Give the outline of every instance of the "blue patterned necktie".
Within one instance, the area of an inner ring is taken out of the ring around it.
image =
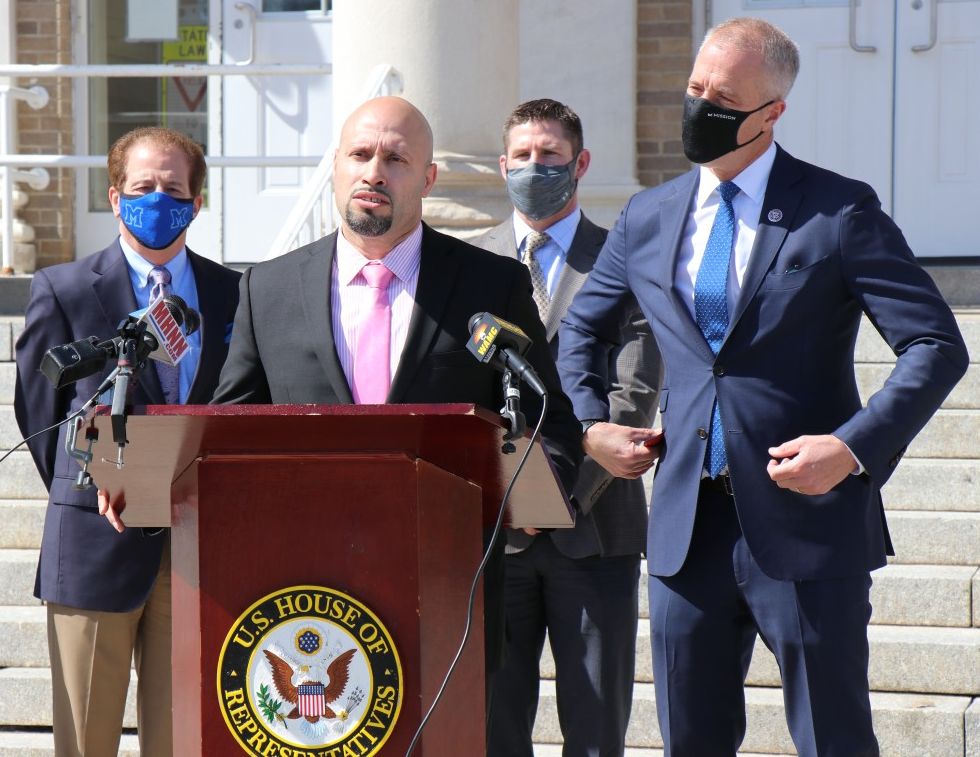
[[[695,281],[695,318],[698,325],[714,354],[718,354],[729,325],[729,315],[727,299],[727,283],[735,226],[735,217],[732,202],[740,189],[732,181],[721,182],[718,188],[721,198],[705,249],[704,255]],[[727,465],[722,423],[716,399],[711,412],[711,432],[708,438],[706,457],[706,466],[711,478],[717,477]]]
[[[153,365],[155,369],[167,404],[179,404],[179,367],[162,363],[154,360]],[[152,282],[152,287],[149,298],[151,304],[161,297],[172,294],[171,281],[171,274],[166,267],[156,266],[149,272],[148,281]]]

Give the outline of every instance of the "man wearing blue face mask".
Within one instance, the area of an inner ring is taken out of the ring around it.
[[[587,457],[571,494],[579,512],[575,528],[540,533],[533,529],[507,530],[506,582],[506,645],[504,664],[494,678],[488,718],[488,755],[532,757],[532,732],[538,703],[539,663],[547,631],[555,662],[558,712],[563,735],[565,757],[622,755],[631,706],[638,609],[639,566],[646,526],[646,500],[641,480],[616,479]],[[584,148],[581,120],[570,108],[554,100],[542,99],[520,104],[505,121],[500,166],[514,210],[513,216],[473,242],[498,254],[522,260],[530,269],[535,297],[553,355],[557,354],[559,324],[574,296],[587,277],[608,233],[588,220],[577,205],[577,184],[588,168],[591,154]],[[609,397],[616,422],[633,426],[651,426],[660,382],[660,358],[649,327],[635,304],[621,328],[619,345],[608,355]]]
[[[121,137],[108,152],[109,200],[119,223],[119,237],[103,250],[74,262],[43,269],[34,275],[24,330],[17,343],[16,418],[25,437],[64,418],[91,397],[111,367],[56,392],[37,371],[46,349],[94,335],[101,340],[114,336],[121,319],[164,294],[179,295],[202,316],[199,330],[189,336],[190,350],[176,368],[153,362],[140,374],[131,398],[135,405],[209,402],[225,358],[238,296],[238,274],[185,248],[186,229],[201,207],[206,166],[201,148],[184,134],[161,128],[140,128]],[[125,529],[112,510],[113,522],[99,514],[107,502],[106,493],[72,488],[79,466],[64,453],[64,430],[34,439],[29,448],[50,494],[34,594],[46,603],[52,682],[55,753],[61,757],[106,757],[117,755],[132,662],[138,675],[138,732],[142,757],[172,756],[171,689],[171,639],[169,530]]]

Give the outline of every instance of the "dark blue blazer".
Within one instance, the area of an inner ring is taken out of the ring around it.
[[[857,575],[883,565],[890,545],[879,491],[896,467],[906,447],[966,370],[968,357],[954,317],[869,186],[797,160],[779,148],[768,184],[755,243],[723,346],[715,358],[674,285],[678,253],[698,181],[698,170],[632,197],[610,234],[590,277],[571,306],[561,332],[559,365],[564,385],[580,418],[607,418],[604,350],[617,339],[622,304],[632,290],[651,325],[666,366],[660,403],[666,440],[655,479],[647,551],[650,574],[670,577],[682,567],[691,539],[712,405],[717,397],[723,418],[729,466],[741,528],[758,565],[773,578],[799,580]],[[802,496],[776,486],[767,476],[768,448],[800,436],[833,433],[845,442],[866,468],[866,474],[850,476],[824,496]],[[854,345],[863,312],[898,356],[889,380],[862,409],[854,373]]]
[[[148,537],[142,529],[132,528],[119,535],[97,511],[96,489],[78,491],[71,488],[80,466],[64,452],[65,426],[58,434],[46,433],[29,444],[31,453],[49,494],[35,593],[40,599],[82,609],[123,612],[139,607],[149,593],[158,570],[167,532]],[[90,336],[106,339],[115,335],[119,322],[137,307],[125,258],[117,240],[107,248],[81,260],[39,270],[33,278],[24,331],[16,343],[15,415],[21,432],[25,437],[64,418],[88,400],[112,367],[56,392],[37,369],[47,349]],[[201,359],[187,404],[207,404],[213,393],[228,349],[227,338],[237,305],[239,274],[188,250],[200,301],[202,346]],[[133,393],[134,405],[161,404],[165,402],[155,370],[144,370]]]

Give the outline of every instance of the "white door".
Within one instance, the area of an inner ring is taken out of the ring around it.
[[[118,78],[74,80],[74,141],[77,154],[104,155],[115,140],[135,127],[163,125],[183,131],[201,144],[207,154],[212,150],[216,98],[205,79]],[[79,63],[125,65],[207,61],[209,41],[209,16],[213,16],[212,0],[182,0],[177,7],[177,37],[165,39],[131,38],[127,24],[128,0],[78,0],[77,11],[84,23],[73,24],[74,60]],[[112,215],[107,198],[108,180],[104,166],[76,172],[75,255],[77,259],[106,247],[118,232],[118,222]],[[206,257],[221,260],[221,202],[220,173],[211,170],[205,190],[206,202],[188,232],[188,246]]]
[[[763,17],[786,31],[801,47],[801,71],[777,131],[777,140],[795,156],[870,183],[908,238],[917,257],[976,255],[976,247],[969,245],[971,216],[967,203],[980,192],[980,104],[974,94],[980,81],[980,0],[752,0],[712,0],[712,24],[737,14]],[[935,45],[924,51],[931,42],[933,10],[936,18]]]
[[[896,86],[894,217],[917,255],[958,257],[978,255],[976,199],[980,194],[980,19],[980,0],[900,0],[896,36]]]
[[[331,142],[332,90],[330,75],[317,76],[289,77],[225,77],[222,92],[222,149],[225,156],[322,156]],[[223,0],[223,63],[242,63],[251,58],[256,63],[330,63],[332,25],[326,0]],[[262,261],[313,168],[268,167],[264,168],[225,168],[223,174],[223,258],[226,263],[245,263]]]

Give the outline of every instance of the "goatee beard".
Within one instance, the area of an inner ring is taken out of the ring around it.
[[[361,236],[370,237],[382,236],[390,230],[393,220],[391,215],[376,215],[369,213],[355,211],[348,205],[345,211],[345,220],[350,230]]]

